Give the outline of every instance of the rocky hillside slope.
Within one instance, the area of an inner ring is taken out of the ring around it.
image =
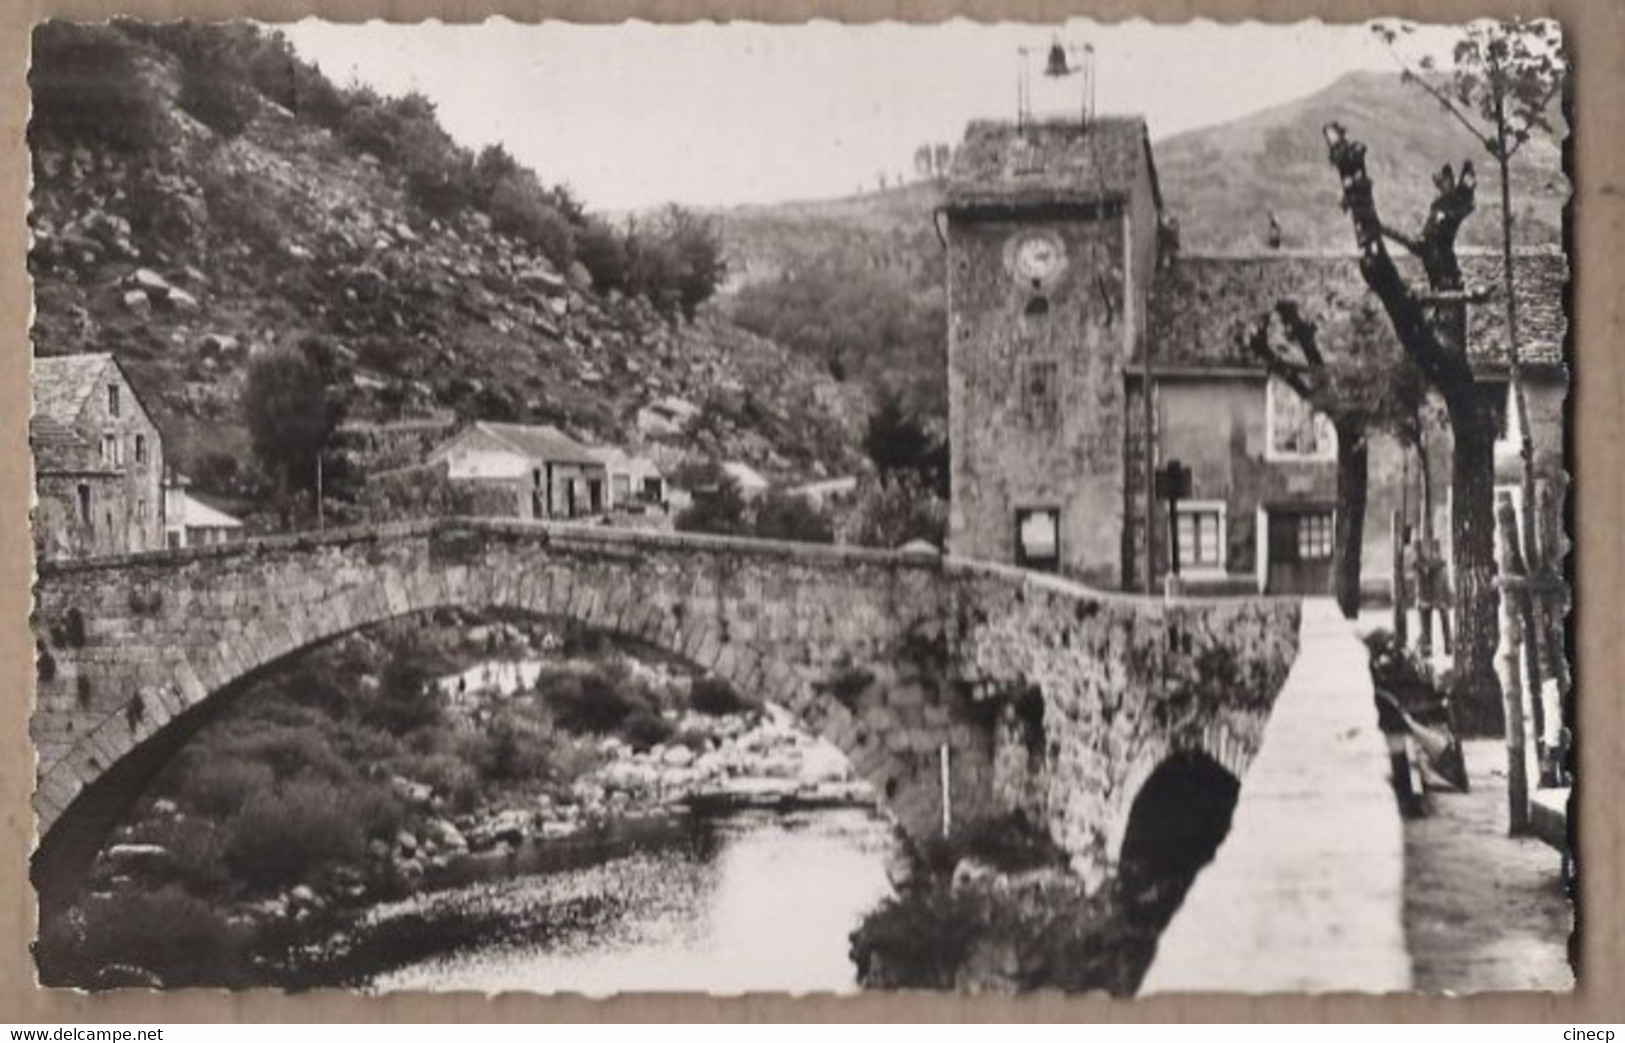
[[[137,41],[112,39],[128,56],[163,125],[151,149],[35,136],[31,263],[37,310],[32,340],[39,355],[110,350],[124,363],[166,434],[170,458],[195,469],[211,454],[248,458],[239,397],[250,357],[269,346],[321,338],[332,348],[347,418],[360,422],[432,417],[536,420],[557,424],[581,438],[635,444],[657,436],[670,442],[671,455],[736,457],[785,476],[818,475],[849,469],[867,402],[819,369],[703,308],[693,323],[664,317],[643,299],[596,291],[583,265],[555,266],[539,249],[493,230],[491,217],[471,207],[435,218],[415,203],[402,168],[355,147],[354,141],[259,94],[246,98],[250,118],[237,134],[220,133],[181,106],[184,70],[173,54]],[[698,408],[686,430],[639,431],[640,409],[675,396]]]

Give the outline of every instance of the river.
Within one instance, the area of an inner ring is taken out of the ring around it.
[[[634,846],[591,864],[549,872],[500,876],[374,910],[370,929],[394,928],[421,949],[423,934],[443,937],[447,944],[372,976],[366,985],[375,990],[447,990],[563,992],[603,995],[623,991],[791,992],[850,992],[858,989],[848,936],[891,891],[885,869],[898,844],[886,820],[865,808],[843,807],[786,812],[748,811],[695,819],[674,838]]]

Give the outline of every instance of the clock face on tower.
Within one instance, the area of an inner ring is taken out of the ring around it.
[[[1052,277],[1065,263],[1064,247],[1059,237],[1052,234],[1028,232],[1015,237],[1010,247],[1009,264],[1013,275],[1024,281],[1045,281]]]

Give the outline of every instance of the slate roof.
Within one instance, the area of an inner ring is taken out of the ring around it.
[[[1012,122],[973,120],[955,153],[947,183],[945,205],[949,211],[1016,206],[1079,204],[1126,197],[1135,184],[1142,166],[1152,164],[1147,128],[1143,118],[1136,116],[1097,117],[1085,126],[1076,120],[1033,121],[1020,128]],[[1150,173],[1153,193],[1157,192],[1154,170]]]
[[[90,467],[93,459],[91,443],[70,426],[51,416],[37,415],[30,420],[29,437],[36,469],[42,472],[73,470],[83,470]]]
[[[100,382],[114,356],[107,353],[96,353],[33,358],[32,388],[35,418],[47,418],[69,426],[76,420],[86,400]]]
[[[479,421],[472,425],[477,429],[503,442],[527,457],[557,463],[602,466],[602,462],[586,448],[550,425],[525,425]]]
[[[1151,291],[1147,336],[1154,364],[1183,368],[1257,368],[1256,362],[1237,341],[1237,334],[1281,300],[1290,299],[1311,307],[1375,300],[1360,274],[1357,255],[1271,253],[1252,256],[1179,256],[1156,274]],[[1556,251],[1527,251],[1514,254],[1514,277],[1518,302],[1521,360],[1530,367],[1561,367],[1567,324],[1562,293],[1569,273],[1566,256]],[[1468,308],[1468,345],[1475,367],[1491,373],[1505,368],[1506,320],[1499,253],[1463,253],[1460,259],[1467,288],[1488,290],[1488,299]],[[1413,258],[1395,253],[1394,258],[1413,285],[1426,285],[1419,265]]]

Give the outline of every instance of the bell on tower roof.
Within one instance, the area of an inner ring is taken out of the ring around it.
[[[1086,128],[1093,122],[1095,99],[1094,49],[1091,44],[1069,45],[1056,36],[1049,47],[1041,74],[1047,79],[1058,80],[1080,76],[1080,124]],[[1023,129],[1033,122],[1029,58],[1033,50],[1020,46],[1017,50],[1018,58],[1017,125]]]

